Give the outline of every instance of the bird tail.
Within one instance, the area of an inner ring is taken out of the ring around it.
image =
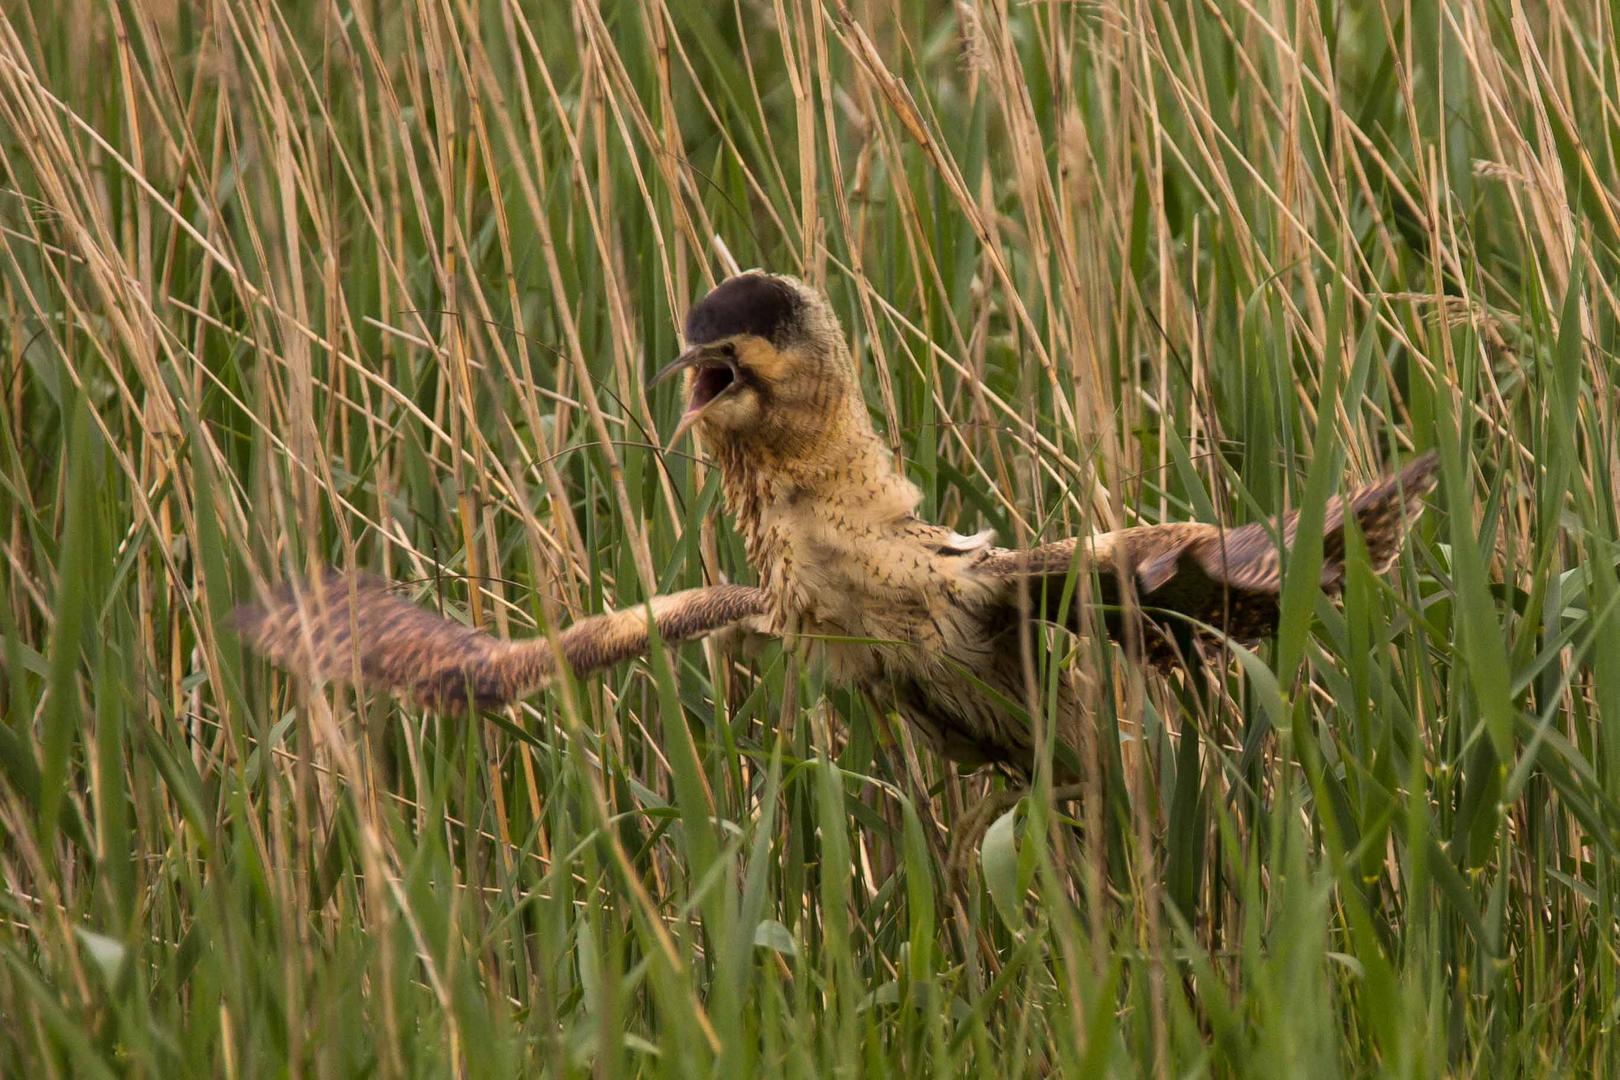
[[[329,569],[309,579],[287,583],[273,592],[266,603],[239,607],[232,621],[245,643],[283,668],[310,679],[361,683],[406,694],[425,707],[457,712],[470,701],[483,709],[501,707],[530,694],[555,676],[558,656],[580,674],[647,653],[655,630],[660,638],[674,644],[765,613],[764,594],[757,589],[736,585],[711,586],[654,598],[648,603],[583,619],[552,638],[505,640],[437,615],[394,594],[382,579],[367,574],[345,575]]]

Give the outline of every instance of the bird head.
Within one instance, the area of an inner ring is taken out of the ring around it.
[[[654,376],[649,386],[685,371],[687,407],[672,437],[672,443],[696,424],[709,441],[798,454],[841,420],[857,390],[853,363],[835,314],[821,293],[790,276],[750,270],[723,281],[689,311],[685,326],[686,351]]]

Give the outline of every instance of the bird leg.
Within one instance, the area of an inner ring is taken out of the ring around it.
[[[990,792],[981,800],[971,807],[952,829],[952,838],[945,868],[949,882],[964,899],[971,894],[973,878],[972,873],[973,860],[990,825],[1003,814],[1017,805],[1029,792],[1028,787]]]
[[[972,875],[973,861],[990,826],[1003,815],[1032,793],[1032,788],[1025,786],[988,793],[985,798],[973,806],[952,829],[953,835],[946,864],[947,879],[964,900],[970,895],[974,879]],[[1087,787],[1080,782],[1052,787],[1051,794],[1053,804],[1084,798]]]

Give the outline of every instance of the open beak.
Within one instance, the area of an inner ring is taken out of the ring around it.
[[[736,385],[739,371],[730,349],[706,345],[690,348],[651,377],[647,385],[651,387],[663,382],[678,372],[688,370],[693,371],[687,407],[670,439],[669,446],[675,446],[709,405]]]

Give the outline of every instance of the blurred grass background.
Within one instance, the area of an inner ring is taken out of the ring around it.
[[[801,0],[272,4],[263,0],[19,0],[0,11],[0,698],[0,1071],[7,1075],[1013,1073],[1513,1075],[1612,1071],[1620,1011],[1620,642],[1617,499],[1620,69],[1615,4],[1150,2]],[[1100,732],[1118,733],[1123,791],[1080,859],[1036,803],[990,831],[976,897],[961,902],[938,872],[942,839],[987,783],[951,775],[890,722],[770,652],[744,665],[692,647],[545,694],[511,715],[444,721],[365,694],[300,687],[245,659],[223,616],[265,583],[327,563],[382,571],[443,612],[512,635],[679,586],[750,575],[699,455],[657,450],[681,406],[643,376],[675,352],[684,308],[735,266],[795,272],[828,289],[856,341],[873,411],[937,518],[1020,542],[1180,517],[1244,520],[1322,499],[1428,447],[1441,451],[1443,484],[1398,570],[1377,580],[1356,562],[1342,609],[1292,589],[1279,642],[1235,666],[1215,698],[1132,673],[1099,641],[1069,642]]]

